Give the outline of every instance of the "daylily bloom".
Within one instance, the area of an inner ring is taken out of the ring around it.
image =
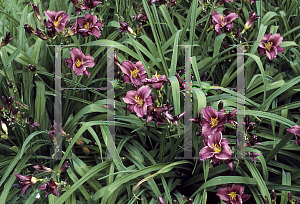
[[[135,64],[130,61],[123,61],[121,67],[120,67],[123,73],[124,73],[123,78],[123,79],[125,83],[130,83],[131,81],[134,85],[139,86],[140,86],[142,82],[147,76],[146,70],[145,69],[141,61],[139,61]]]
[[[1,43],[0,48],[8,44],[14,37],[15,36],[10,37],[10,32],[9,30],[6,34],[5,38],[3,38]]]
[[[30,116],[29,116],[27,124],[28,123],[32,128],[36,126],[41,126],[41,125],[34,121],[34,119]]]
[[[53,23],[58,33],[64,30],[65,25],[68,20],[70,20],[70,17],[66,12],[62,11],[57,12],[49,10],[48,10],[43,13],[48,17],[49,21]]]
[[[238,19],[238,14],[234,13],[231,13],[227,16],[223,16],[225,15],[220,14],[216,11],[215,10],[212,14],[212,23],[214,27],[217,32],[217,35],[219,35],[221,34],[221,30],[223,30],[230,33],[231,32],[233,27],[233,23],[232,23],[237,17]]]
[[[250,195],[244,194],[244,186],[236,185],[238,184],[234,184],[230,187],[227,187],[218,189],[217,195],[224,201],[228,204],[241,204],[246,201],[250,198]]]
[[[154,75],[153,75],[151,79],[145,78],[144,83],[143,81],[144,85],[151,84],[151,86],[157,90],[160,90],[161,89],[164,82],[168,81],[168,80],[165,75],[157,75],[157,73]]]
[[[78,30],[79,33],[84,37],[88,37],[89,35],[93,35],[97,37],[98,38],[100,37],[101,33],[100,29],[102,28],[103,24],[98,20],[96,15],[94,15],[94,16],[86,12],[85,17],[82,17],[78,18],[78,26],[80,27]]]
[[[241,32],[244,33],[245,31],[245,30],[249,29],[258,18],[259,18],[261,17],[257,16],[255,12],[251,12],[251,14],[249,11],[249,18],[246,23],[244,27],[244,30]]]
[[[17,184],[13,184],[13,187],[20,188],[21,190],[22,195],[24,196],[25,192],[29,186],[37,183],[38,179],[32,176],[34,175],[32,174],[28,176],[17,174],[15,172],[14,176],[15,175],[19,183]]]
[[[35,32],[33,28],[28,24],[26,23],[24,26],[25,31],[29,33],[29,34],[33,34]]]
[[[51,193],[57,197],[58,197],[58,193],[57,190],[58,184],[53,181],[53,178],[51,178],[50,182],[48,182],[42,185],[37,189],[39,189],[43,191],[46,191],[46,198],[50,192]]]
[[[39,2],[36,7],[33,3],[30,3],[37,18],[40,22],[42,26],[44,25],[43,22],[43,20],[39,12]]]
[[[7,111],[8,109],[9,111],[14,101],[14,95],[11,96],[13,97],[9,97],[9,98],[5,96],[2,96],[3,99],[5,104],[6,104]]]
[[[266,54],[269,59],[272,60],[276,57],[278,53],[282,53],[286,50],[278,45],[280,45],[282,43],[283,37],[280,36],[280,33],[276,33],[274,34],[265,34],[265,35],[262,39],[261,43],[259,44],[258,51],[259,54]]]
[[[132,112],[135,112],[138,117],[143,117],[147,112],[147,107],[151,105],[152,105],[152,100],[150,95],[151,91],[151,88],[147,86],[142,86],[136,91],[129,91],[127,92],[125,97],[123,98],[124,102],[128,104],[127,108]]]
[[[201,127],[202,125],[202,133],[204,137],[207,137],[215,132],[222,131],[223,131],[225,127],[224,126],[226,123],[226,117],[225,113],[214,110],[212,107],[208,106],[208,107],[202,109],[202,111],[203,117],[201,122],[200,123]]]
[[[40,164],[33,166],[33,168],[37,170],[37,174],[40,172],[54,172],[52,169],[44,166],[40,163]]]
[[[43,33],[42,32],[38,27],[37,25],[36,27],[36,31],[32,32],[41,39],[44,40],[48,40],[48,37]]]
[[[133,30],[132,29],[128,24],[130,22],[126,23],[122,21],[118,22],[120,23],[120,28],[116,28],[116,31],[117,29],[120,33],[121,31],[123,35],[125,32],[130,32],[128,33],[133,34]]]
[[[79,15],[81,12],[81,8],[83,5],[82,1],[80,0],[71,0],[71,1],[75,6],[74,12],[75,11],[76,13],[77,11]]]
[[[52,38],[55,37],[55,33],[56,31],[55,27],[53,23],[49,21],[45,21],[45,25],[47,30],[47,35]]]
[[[221,5],[225,3],[226,2],[232,2],[234,0],[221,0],[217,1],[216,5]]]
[[[232,155],[232,151],[228,144],[229,144],[226,138],[222,138],[222,133],[220,132],[215,132],[206,140],[204,140],[204,142],[206,146],[201,149],[199,153],[200,159],[202,161],[207,159],[213,157],[219,160],[225,160],[229,159]]]
[[[300,125],[296,125],[292,127],[288,129],[287,130],[287,131],[299,137],[300,137]],[[300,138],[297,138],[296,141],[296,143],[299,147],[300,145]]]
[[[160,204],[167,204],[164,200],[160,194],[159,196],[159,200]]]
[[[71,57],[66,59],[65,61],[68,65],[68,67],[73,68],[73,71],[75,75],[79,76],[83,74],[83,73],[90,77],[90,72],[85,68],[88,67],[92,67],[95,65],[93,56],[88,55],[84,55],[81,50],[77,48],[72,48],[74,49],[70,50]]]
[[[93,9],[94,8],[99,4],[103,2],[99,1],[89,0],[84,0],[84,4],[81,8],[81,10]]]

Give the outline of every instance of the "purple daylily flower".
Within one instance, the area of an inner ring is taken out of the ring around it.
[[[164,82],[168,81],[165,75],[157,75],[157,73],[154,75],[153,75],[151,79],[145,78],[144,83],[143,81],[144,85],[151,84],[151,86],[157,90],[160,90],[161,89]]]
[[[37,175],[38,173],[39,172],[54,172],[55,173],[55,171],[54,171],[50,168],[46,167],[41,164],[39,164],[32,167],[37,170]]]
[[[67,37],[77,35],[79,27],[78,23],[78,19],[77,17],[74,23],[68,32],[65,34]]]
[[[227,187],[218,189],[218,191],[216,195],[220,197],[220,199],[221,199],[227,203],[225,204],[241,204],[246,201],[250,198],[250,195],[244,194],[244,186],[236,185],[238,184],[234,184],[230,187]]]
[[[10,37],[10,32],[9,30],[6,34],[5,38],[3,38],[1,43],[0,48],[8,44],[14,37],[15,36]]]
[[[147,113],[147,107],[151,105],[152,105],[152,100],[150,95],[151,91],[151,88],[147,86],[142,86],[136,91],[129,91],[127,92],[125,97],[123,98],[124,102],[128,104],[127,108],[132,112],[134,112],[136,113],[138,117],[142,117],[146,115]]]
[[[83,4],[81,0],[71,0],[71,1],[75,6],[74,12],[75,11],[76,13],[77,11],[80,16],[81,10],[81,6],[82,8]]]
[[[179,83],[180,92],[184,90],[185,90],[185,83],[182,78],[181,78],[179,74],[180,74],[181,71],[179,71],[175,76],[177,79]],[[169,83],[170,85],[170,82]]]
[[[90,77],[90,72],[85,68],[88,67],[92,67],[95,65],[93,56],[88,55],[84,55],[81,50],[77,48],[72,48],[74,49],[70,50],[71,57],[66,59],[65,61],[68,65],[68,67],[73,68],[73,71],[75,75],[79,76],[83,74],[83,73]]]
[[[27,124],[28,123],[32,128],[36,126],[41,126],[41,125],[34,121],[34,119],[30,116],[29,116]]]
[[[58,33],[59,33],[64,30],[65,25],[70,19],[70,17],[66,12],[62,11],[57,12],[49,10],[48,10],[43,13],[48,17],[49,21],[53,23]]]
[[[206,146],[202,148],[199,153],[200,159],[202,161],[212,157],[218,160],[225,160],[229,159],[232,155],[232,151],[226,138],[222,138],[222,133],[220,132],[214,132],[209,138],[204,140],[205,145]],[[216,160],[214,163],[217,162]]]
[[[123,35],[125,32],[130,32],[128,33],[133,34],[133,30],[132,29],[128,24],[130,22],[126,23],[122,21],[118,22],[120,23],[120,28],[116,28],[116,31],[117,29],[120,33],[121,31]]]
[[[265,35],[262,39],[261,43],[259,44],[258,51],[259,54],[266,54],[269,59],[272,60],[276,57],[278,53],[282,53],[286,50],[278,45],[280,45],[282,43],[283,37],[280,36],[280,33],[276,33],[274,34],[265,34]]]
[[[62,172],[62,173],[66,171],[70,166],[67,160],[63,165],[62,163],[62,166],[60,168],[60,172]]]
[[[89,35],[93,35],[97,37],[98,38],[100,37],[101,33],[100,29],[102,28],[103,24],[98,20],[96,15],[94,15],[94,16],[86,12],[85,17],[79,17],[78,20],[78,25],[79,27],[78,32],[84,37],[88,37]]]
[[[81,8],[81,10],[86,10],[95,8],[98,4],[103,3],[100,1],[88,0],[84,0],[84,4]]]
[[[40,22],[42,26],[44,25],[43,22],[43,20],[39,12],[39,2],[36,7],[33,3],[30,3],[37,18]]]
[[[218,36],[219,35],[221,34],[221,30],[223,30],[230,33],[231,32],[233,27],[233,23],[232,23],[237,17],[238,19],[238,14],[234,13],[231,13],[227,16],[223,16],[225,15],[220,14],[216,11],[215,10],[212,14],[212,24],[217,32]]]
[[[51,178],[50,182],[48,182],[42,185],[38,188],[39,190],[46,191],[46,198],[50,192],[51,193],[57,197],[58,197],[58,192],[57,190],[58,184],[54,182],[53,178]]]
[[[250,122],[250,117],[247,115],[245,118],[245,122],[241,122],[245,125],[245,131],[247,132],[251,132],[255,127],[255,123],[254,122]]]
[[[2,97],[6,106],[7,110],[10,110],[12,105],[14,101],[14,95],[11,96],[13,97],[9,97],[3,96]]]
[[[214,110],[212,107],[208,106],[208,107],[202,109],[203,118],[202,119],[200,123],[200,124],[202,127],[202,133],[204,137],[207,137],[215,132],[220,132],[224,130],[226,122],[226,117],[225,113]]]
[[[32,174],[28,176],[17,174],[15,172],[14,176],[15,175],[18,181],[18,184],[13,184],[13,187],[20,188],[21,190],[22,195],[24,196],[25,192],[29,186],[37,183],[38,179],[32,176],[34,175]]]
[[[296,125],[292,127],[288,129],[287,130],[287,131],[299,137],[300,137],[300,125]],[[300,138],[296,138],[296,143],[299,147],[300,145]]]
[[[260,18],[255,12],[251,12],[251,14],[249,11],[249,18],[246,23],[244,27],[244,29],[242,33],[244,33],[244,31],[250,28],[258,18]]]
[[[176,116],[172,116],[167,110],[165,113],[164,111],[164,114],[166,117],[167,118],[171,121],[170,122],[174,123],[177,127],[178,125],[178,120],[186,113],[184,112]]]
[[[125,83],[130,83],[131,81],[134,85],[138,86],[142,85],[141,84],[147,76],[146,70],[145,69],[141,61],[139,61],[135,64],[130,61],[123,61],[121,67],[120,67],[123,73],[124,73],[123,78],[123,79]]]

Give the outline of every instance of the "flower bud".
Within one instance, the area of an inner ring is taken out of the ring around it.
[[[158,102],[158,100],[155,94],[151,93],[152,100],[156,103]]]
[[[60,172],[64,172],[70,167],[68,162],[65,162],[60,168]]]
[[[276,201],[277,196],[275,190],[274,192],[274,188],[271,193],[271,199],[272,203],[274,201]]]
[[[22,119],[26,119],[26,114],[23,112],[21,115],[21,117]]]
[[[184,201],[188,201],[186,197],[183,195],[183,199]]]
[[[30,71],[35,72],[36,72],[36,68],[35,65],[29,64],[29,67]]]
[[[11,79],[9,84],[8,82],[8,87],[12,89],[14,85],[13,79],[12,81]]]
[[[12,109],[12,115],[16,115],[18,112],[18,107],[16,107]]]
[[[288,199],[291,204],[293,204],[293,198],[291,193],[289,191],[288,194]]]
[[[299,204],[299,197],[297,197],[295,204]]]
[[[176,200],[173,200],[173,204],[178,204],[180,203]]]
[[[4,108],[1,104],[0,107],[0,111],[4,111]]]
[[[222,110],[223,106],[223,102],[221,100],[218,105],[218,109],[219,111]]]
[[[33,34],[35,32],[33,28],[28,24],[26,23],[24,26],[25,31],[31,34]]]
[[[5,134],[7,135],[8,133],[8,129],[5,123],[1,121],[1,127]]]

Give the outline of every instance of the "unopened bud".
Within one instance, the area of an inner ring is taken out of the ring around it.
[[[16,115],[18,112],[18,107],[14,107],[16,108],[13,108],[12,113],[12,115]]]
[[[219,111],[223,109],[223,102],[221,100],[218,105],[218,109]]]
[[[267,195],[265,195],[265,201],[264,199],[265,204],[269,204],[269,201]]]
[[[10,80],[10,83],[8,83],[8,87],[12,89],[14,85],[13,80]]]
[[[157,103],[158,101],[158,100],[155,94],[151,93],[152,100]]]
[[[299,197],[297,197],[295,204],[299,204]]]
[[[5,134],[7,135],[8,133],[8,129],[5,123],[1,121],[1,127]]]
[[[274,201],[276,201],[277,196],[275,190],[273,189],[271,193],[271,199],[272,203]]]
[[[184,201],[188,201],[186,197],[183,195],[183,199]]]
[[[173,204],[178,204],[180,203],[176,200],[173,200]]]
[[[291,193],[289,191],[288,194],[288,199],[291,204],[293,204],[293,198]]]
[[[1,104],[0,107],[0,111],[4,111],[4,108]]]

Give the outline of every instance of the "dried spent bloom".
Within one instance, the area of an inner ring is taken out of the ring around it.
[[[5,96],[2,96],[4,102],[6,106],[7,110],[10,110],[12,105],[14,101],[14,95],[11,96],[13,97],[9,97],[9,98]]]
[[[196,116],[196,118],[194,118],[188,119],[194,123],[198,124],[200,127],[201,118],[201,114],[199,110]]]
[[[134,85],[139,86],[140,86],[142,82],[147,76],[146,70],[145,69],[141,61],[139,61],[135,64],[130,61],[123,61],[121,67],[120,67],[123,73],[124,73],[123,78],[123,79],[125,83],[130,83],[131,81]]]
[[[40,172],[54,172],[52,169],[44,166],[40,163],[40,164],[33,166],[33,168],[37,170],[37,174]]]
[[[262,153],[248,152],[247,153],[250,158],[251,156],[253,160],[256,165],[256,162],[257,158],[255,158],[259,156],[263,154]]]
[[[123,98],[124,102],[128,104],[127,108],[132,112],[135,112],[138,117],[142,117],[146,115],[148,106],[152,105],[152,100],[150,95],[151,91],[151,88],[147,86],[142,86],[136,91],[129,91],[127,92],[125,97]]]
[[[58,33],[59,33],[64,30],[64,29],[66,22],[70,20],[70,17],[66,12],[62,11],[57,12],[49,10],[48,10],[43,13],[48,17],[49,21],[53,23]]]
[[[129,34],[133,34],[133,30],[132,29],[128,24],[130,22],[126,23],[122,21],[118,22],[120,23],[120,28],[116,28],[116,30],[117,30],[123,34],[126,32],[131,33]]]
[[[222,30],[226,32],[231,32],[233,27],[233,23],[232,23],[237,17],[238,19],[238,14],[234,13],[231,13],[227,16],[223,16],[225,15],[220,14],[216,11],[215,10],[212,14],[212,24],[217,32],[217,35],[220,35]]]
[[[170,122],[174,123],[177,127],[178,126],[178,122],[181,117],[186,113],[184,112],[176,116],[172,116],[169,112],[164,112],[164,114],[166,117],[166,118],[170,120]]]
[[[33,3],[30,3],[37,18],[40,22],[43,27],[43,20],[39,12],[39,2],[36,7]]]
[[[278,53],[282,53],[286,50],[278,45],[280,45],[282,43],[283,37],[280,36],[280,33],[276,33],[274,34],[265,34],[265,35],[262,39],[261,43],[259,44],[258,51],[259,54],[266,54],[269,59],[272,60],[276,57]]]
[[[32,128],[36,126],[41,126],[41,125],[34,121],[34,119],[30,116],[29,116],[27,124],[28,123]]]
[[[179,71],[175,76],[177,79],[179,84],[180,92],[184,90],[185,90],[185,84],[184,80],[179,76],[181,75],[179,75],[181,71]],[[170,85],[170,82],[169,83]]]
[[[63,165],[62,163],[62,166],[60,168],[60,172],[65,172],[70,166],[67,160]]]
[[[271,202],[274,203],[272,202],[276,203],[276,200],[277,196],[275,190],[273,189],[270,196],[271,198]]]
[[[10,37],[10,32],[9,30],[6,34],[5,38],[3,38],[1,43],[0,48],[8,44],[14,37],[15,36]]]
[[[300,146],[300,129],[300,125],[296,125],[288,129],[287,130],[287,131],[299,137],[299,138],[295,138],[297,139],[295,140],[297,145]]]
[[[43,191],[46,191],[46,198],[50,192],[51,193],[57,197],[58,197],[58,192],[57,190],[58,184],[53,181],[53,178],[51,178],[50,182],[48,182],[42,185],[37,189],[39,189]]]
[[[227,119],[227,123],[229,123],[233,125],[235,125],[234,117],[235,117],[237,110],[238,109],[236,109],[232,111],[227,114],[225,114],[225,115]]]
[[[205,145],[206,146],[202,148],[199,153],[200,159],[202,161],[207,159],[213,157],[219,160],[225,160],[229,159],[232,155],[232,151],[228,144],[229,144],[226,138],[222,138],[222,133],[220,132],[216,132],[212,134],[207,141],[207,144],[204,140]]]
[[[236,185],[238,184],[234,184],[230,187],[227,187],[218,189],[218,191],[216,195],[218,196],[224,201],[228,204],[241,204],[246,201],[250,198],[250,195],[244,194],[244,186]]]
[[[48,38],[38,27],[37,25],[36,27],[36,31],[34,32],[33,33],[41,39],[44,40],[48,40]]]
[[[63,135],[61,136],[66,136],[67,134],[62,130],[61,125],[63,124],[59,123],[61,124],[57,124],[54,120],[53,123],[55,125],[52,126],[52,130],[48,132],[48,134],[55,133]]]
[[[157,75],[157,73],[154,75],[153,75],[151,79],[145,78],[144,83],[143,81],[144,85],[150,84],[154,89],[159,90],[161,89],[164,82],[168,81],[167,77],[164,75]]]
[[[20,188],[21,190],[22,195],[24,196],[25,192],[29,186],[37,183],[38,179],[32,176],[34,175],[32,174],[28,176],[17,174],[15,172],[14,176],[15,175],[18,181],[18,184],[13,184],[13,187]]]
[[[251,14],[249,11],[249,18],[245,24],[244,29],[242,32],[242,35],[245,31],[245,30],[249,29],[254,23],[258,18],[259,18],[261,17],[257,16],[255,12],[251,12]]]
[[[93,35],[98,38],[100,37],[101,33],[100,29],[102,28],[103,24],[98,19],[96,15],[94,15],[94,16],[86,12],[85,17],[82,17],[78,18],[78,26],[80,27],[78,30],[79,33],[84,37],[88,37],[89,35]]]
[[[32,29],[32,25],[31,27],[30,25],[26,23],[24,26],[25,31],[29,33],[29,34],[33,34],[35,32],[33,28]]]
[[[84,55],[81,50],[77,48],[72,48],[74,49],[70,50],[71,57],[66,59],[65,61],[68,65],[68,67],[73,68],[73,71],[75,75],[79,76],[83,74],[83,73],[90,77],[90,72],[85,68],[89,67],[93,67],[95,65],[94,60],[94,58],[90,55]]]
[[[56,30],[54,24],[53,23],[49,21],[45,21],[45,25],[47,30],[47,35],[52,38],[55,37]]]
[[[250,118],[248,114],[245,118],[245,122],[241,122],[245,125],[245,131],[247,132],[251,132],[255,127],[255,123],[254,122],[250,122]]]
[[[81,10],[86,10],[95,8],[98,4],[103,3],[100,1],[88,0],[84,0],[84,4],[81,8]]]
[[[215,132],[222,131],[224,130],[226,122],[226,114],[215,110],[210,106],[207,107],[202,109],[202,113],[203,115],[200,124],[202,127],[202,133],[204,137],[207,137]]]

